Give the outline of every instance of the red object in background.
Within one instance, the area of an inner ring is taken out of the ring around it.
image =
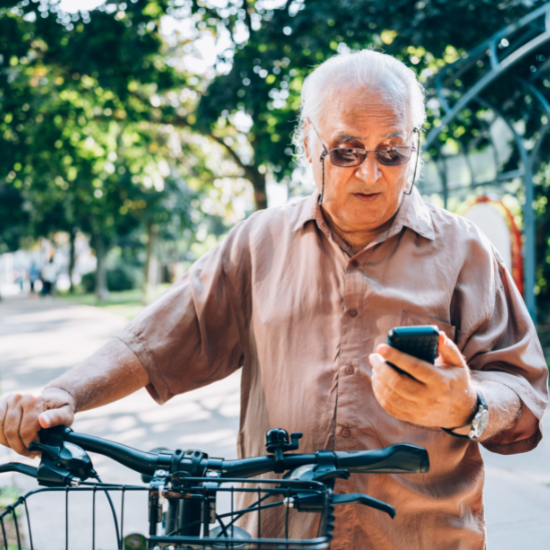
[[[497,205],[504,213],[504,218],[510,231],[511,253],[511,273],[515,283],[522,296],[523,296],[523,272],[522,249],[522,237],[521,232],[518,227],[511,212],[498,197],[492,197],[484,195],[477,198],[471,202],[468,209],[479,203],[489,203]]]

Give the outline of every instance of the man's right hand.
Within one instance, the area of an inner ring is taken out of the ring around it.
[[[74,420],[75,403],[73,398],[67,391],[57,388],[48,388],[38,395],[17,393],[9,395],[0,399],[0,444],[7,446],[23,456],[35,456],[28,451],[28,445],[33,441],[38,441],[38,432],[43,428],[48,428],[60,425],[70,426]]]
[[[132,350],[118,338],[113,338],[86,360],[49,384],[38,396],[27,394],[12,394],[0,399],[0,444],[11,448],[21,455],[32,456],[27,447],[33,441],[38,441],[38,432],[43,428],[49,428],[60,425],[70,426],[73,422],[76,409],[80,412],[102,406],[127,396],[150,383],[148,373]]]

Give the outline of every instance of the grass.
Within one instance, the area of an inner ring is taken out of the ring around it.
[[[4,541],[4,532],[0,530],[0,547],[4,548],[7,544],[9,550],[15,550],[18,546],[15,526],[12,513],[4,518],[4,529],[6,537]],[[20,492],[16,487],[10,486],[0,486],[0,514],[2,514],[7,506],[11,505],[18,499]],[[20,514],[22,510],[19,506],[16,510],[16,516],[18,524],[19,534],[21,542],[24,543],[23,538],[23,530],[22,530]]]
[[[94,294],[85,294],[79,293],[62,295],[63,299],[67,300],[73,303],[97,307],[118,315],[122,316],[129,320],[136,316],[143,308],[142,298],[143,294],[140,288],[126,291],[110,292],[108,300],[98,300]],[[170,285],[164,284],[156,287],[151,293],[151,301],[163,294]]]
[[[17,487],[9,486],[0,486],[0,510],[4,509],[15,502],[19,496],[20,492]]]

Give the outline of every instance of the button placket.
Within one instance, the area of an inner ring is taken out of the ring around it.
[[[352,449],[356,447],[358,408],[358,386],[355,374],[361,358],[364,311],[364,292],[365,278],[356,260],[352,260],[348,265],[344,274],[344,292],[341,341],[339,359],[339,370],[337,410],[336,419],[337,424],[336,435],[336,447],[342,449]]]

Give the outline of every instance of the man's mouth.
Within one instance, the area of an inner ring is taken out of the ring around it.
[[[353,193],[353,195],[361,201],[367,203],[372,202],[381,194],[379,193]]]

